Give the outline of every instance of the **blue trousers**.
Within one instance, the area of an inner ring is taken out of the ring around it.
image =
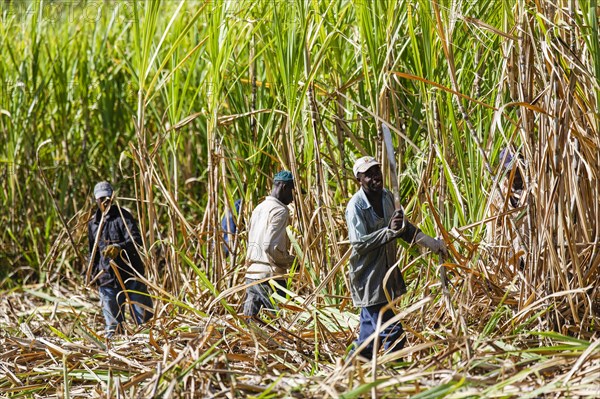
[[[273,293],[273,289],[268,281],[256,285],[247,287],[246,290],[246,299],[244,305],[243,314],[246,316],[256,316],[262,308],[273,310],[275,310],[271,302],[270,298]],[[286,287],[286,281],[282,279],[275,280],[275,282],[283,287]],[[285,298],[286,294],[281,289],[276,288],[277,293]],[[246,284],[250,284],[256,280],[246,278]]]
[[[361,308],[360,317],[360,329],[358,338],[355,342],[356,349],[371,336],[376,331],[378,318],[382,316],[381,325],[382,325],[395,316],[394,312],[389,308],[385,312],[381,313],[381,309],[388,304],[384,303],[367,307]],[[404,331],[400,321],[396,321],[389,326],[379,331],[379,344],[377,350],[383,344],[385,350],[397,351],[404,347],[406,339],[403,335]],[[370,359],[372,356],[374,348],[374,341],[372,340],[360,353],[361,356]]]
[[[142,324],[148,321],[153,315],[151,309],[153,308],[152,299],[148,294],[147,287],[141,282],[134,280],[126,280],[125,287],[128,292],[124,292],[121,287],[115,287],[103,286],[99,287],[99,294],[103,313],[105,320],[105,329],[107,338],[111,337],[116,333],[123,333],[122,324],[125,320],[126,307],[129,308],[130,313],[136,325]]]

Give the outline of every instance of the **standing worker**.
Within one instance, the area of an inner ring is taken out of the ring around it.
[[[223,241],[224,239],[223,249],[225,257],[229,256],[230,252],[234,249],[233,247],[237,241],[234,236],[237,234],[238,227],[236,224],[236,219],[239,214],[242,201],[240,198],[234,201],[235,215],[233,210],[229,210],[223,217],[221,221],[221,224],[223,232]],[[237,247],[235,251],[237,254]]]
[[[105,320],[106,337],[110,338],[116,333],[123,333],[122,323],[124,322],[125,307],[128,306],[136,325],[147,322],[153,315],[152,311],[153,305],[145,284],[137,279],[138,274],[144,276],[144,265],[135,246],[142,246],[141,237],[137,223],[130,212],[118,206],[112,206],[113,188],[107,181],[97,183],[94,189],[94,195],[98,208],[88,224],[88,231],[90,256],[94,254],[92,262],[93,281],[97,281],[102,309]]]
[[[352,248],[349,274],[352,298],[355,306],[361,308],[359,337],[355,342],[355,349],[365,342],[376,330],[379,316],[382,325],[395,316],[391,309],[382,310],[389,302],[396,299],[406,292],[406,288],[401,271],[396,265],[397,259],[396,239],[400,238],[410,244],[414,243],[426,247],[440,256],[447,257],[448,253],[444,242],[426,235],[404,218],[403,212],[395,210],[393,194],[384,189],[381,165],[374,157],[366,156],[357,160],[353,167],[353,173],[361,187],[350,200],[346,209],[346,216],[349,238]],[[395,351],[402,349],[406,341],[402,324],[398,321],[379,331],[379,343],[384,345],[385,350]],[[368,360],[372,357],[374,348],[372,340],[359,354]]]
[[[271,192],[262,203],[257,206],[252,213],[249,228],[246,262],[248,266],[246,274],[246,298],[243,311],[245,316],[256,316],[262,308],[273,309],[270,298],[273,291],[269,281],[257,282],[258,280],[271,279],[281,286],[285,286],[284,276],[295,260],[294,256],[289,253],[290,244],[286,229],[290,222],[290,218],[288,206],[293,200],[294,180],[291,172],[284,170],[275,175]],[[286,295],[278,290],[281,295]]]

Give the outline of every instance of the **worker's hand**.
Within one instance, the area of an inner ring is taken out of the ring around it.
[[[423,246],[427,248],[434,253],[440,256],[443,260],[449,258],[449,253],[447,247],[445,243],[442,239],[437,239],[427,235],[420,230],[417,235],[415,240],[418,245]]]
[[[115,259],[119,254],[121,249],[119,245],[115,244],[110,244],[112,245],[108,245],[102,252],[102,255],[106,258]]]
[[[447,247],[445,243],[442,239],[435,239],[432,244],[430,248],[431,251],[438,255],[443,259],[448,259],[449,257],[449,253]]]
[[[388,227],[392,230],[399,232],[403,231],[405,226],[404,225],[404,214],[402,210],[398,209],[399,210],[395,210],[390,220]]]
[[[292,266],[292,265],[296,260],[296,256],[292,255],[289,255],[288,260],[288,268]]]

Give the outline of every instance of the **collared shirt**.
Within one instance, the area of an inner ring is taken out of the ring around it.
[[[245,278],[260,279],[279,274],[284,274],[294,261],[294,256],[289,254],[290,244],[286,229],[290,219],[288,207],[276,198],[268,195],[265,200],[254,209],[251,217],[248,237],[247,254],[246,258],[248,266]]]
[[[355,306],[364,307],[385,303],[394,299],[406,292],[406,288],[401,271],[397,266],[397,253],[396,238],[401,238],[411,244],[419,230],[406,220],[406,229],[400,234],[387,226],[395,210],[393,196],[389,191],[383,189],[382,198],[383,218],[378,216],[361,187],[361,189],[350,200],[346,209],[346,216],[349,238],[352,248],[349,274],[352,298]]]

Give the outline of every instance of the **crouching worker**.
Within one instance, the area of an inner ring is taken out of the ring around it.
[[[530,241],[528,211],[528,197],[524,182],[525,165],[520,154],[513,154],[509,148],[504,148],[500,153],[499,157],[502,163],[500,171],[505,176],[501,179],[499,190],[495,190],[491,197],[489,211],[490,221],[487,226],[487,244],[494,249],[497,259],[498,274],[512,280],[516,272],[524,269]]]
[[[346,218],[349,238],[352,248],[350,259],[349,277],[353,302],[355,306],[361,308],[360,317],[359,335],[354,344],[356,350],[366,341],[371,340],[358,354],[369,360],[379,348],[374,348],[372,335],[376,332],[379,317],[382,326],[395,316],[391,308],[383,310],[386,306],[407,291],[400,268],[396,265],[397,259],[396,239],[400,238],[410,244],[414,243],[426,247],[436,254],[446,257],[448,253],[444,242],[426,235],[408,221],[401,212],[395,210],[393,194],[383,188],[383,179],[380,164],[375,158],[366,156],[357,160],[353,167],[353,173],[361,187],[350,200],[346,209]],[[379,331],[378,343],[383,345],[385,350],[394,351],[402,349],[406,340],[401,322],[397,321]]]
[[[136,325],[147,322],[153,315],[152,311],[153,305],[145,284],[138,280],[137,274],[144,276],[144,265],[135,246],[142,246],[141,237],[137,223],[130,213],[117,205],[112,206],[113,188],[108,182],[99,182],[94,189],[94,195],[98,208],[88,224],[89,250],[90,256],[94,254],[92,262],[92,279],[99,287],[99,295],[105,322],[106,337],[110,338],[116,333],[123,333],[123,323],[125,319],[126,308],[128,308]]]
[[[294,261],[295,257],[289,253],[290,244],[286,229],[290,222],[290,218],[288,206],[293,200],[294,181],[292,173],[288,171],[281,171],[274,176],[273,186],[269,196],[253,210],[249,227],[246,263],[248,267],[246,273],[246,298],[243,312],[245,316],[256,316],[262,308],[273,309],[270,297],[273,293],[273,289],[269,281],[257,282],[269,278],[281,286],[286,287],[284,276]],[[286,295],[278,290],[280,295]]]

